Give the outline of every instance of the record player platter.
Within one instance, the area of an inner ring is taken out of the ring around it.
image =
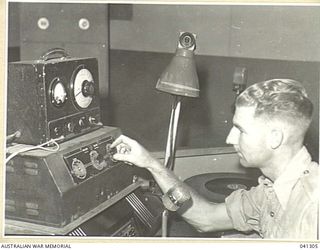
[[[202,174],[190,177],[185,182],[203,196],[209,200],[213,202],[218,203],[224,202],[225,198],[229,195],[234,191],[240,189],[244,189],[249,190],[252,186],[256,186],[258,183],[256,177],[251,177],[246,174],[236,173],[205,173],[207,174]]]

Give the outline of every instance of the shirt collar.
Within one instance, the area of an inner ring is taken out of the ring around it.
[[[285,209],[287,205],[293,187],[297,181],[301,176],[306,169],[306,165],[307,167],[311,161],[311,157],[306,148],[303,146],[299,151],[290,161],[286,167],[284,172],[277,178],[273,184],[273,188],[283,209]]]

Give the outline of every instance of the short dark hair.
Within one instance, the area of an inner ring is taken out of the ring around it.
[[[243,92],[239,95],[236,101],[236,107],[246,106],[255,107],[255,117],[263,116],[271,119],[275,119],[288,122],[293,125],[297,125],[307,130],[310,124],[312,119],[313,105],[308,96],[305,89],[300,82],[290,79],[273,79],[257,83],[250,86]]]

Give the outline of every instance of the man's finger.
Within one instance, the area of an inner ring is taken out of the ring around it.
[[[119,137],[114,140],[114,142],[109,146],[112,148],[116,147],[118,145],[123,142],[123,135],[120,135]]]
[[[121,135],[109,146],[112,148],[122,143],[130,145],[133,143],[133,140],[126,136],[122,135]]]
[[[117,153],[113,155],[113,159],[119,161],[128,161],[129,163],[129,157],[130,159],[129,155],[121,154],[122,153]]]

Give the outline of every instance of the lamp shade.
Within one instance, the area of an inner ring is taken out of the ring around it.
[[[161,75],[156,85],[156,89],[168,93],[176,95],[191,97],[199,97],[199,83],[194,56],[194,52],[185,48],[177,48],[175,55],[168,66]]]

